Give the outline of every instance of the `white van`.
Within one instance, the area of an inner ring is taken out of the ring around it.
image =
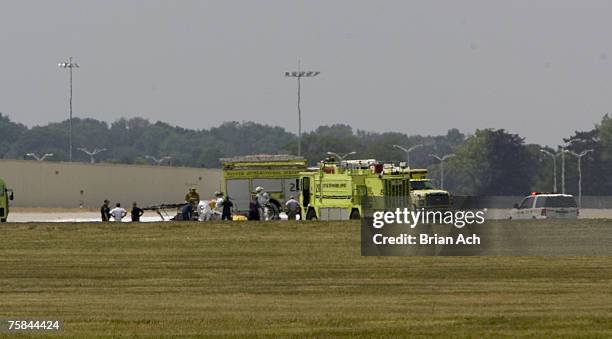
[[[547,219],[551,218],[570,219],[574,219],[578,218],[579,211],[575,199],[572,195],[562,194],[543,193],[533,192],[532,194],[524,198],[520,204],[515,204],[514,209],[509,218],[512,219]]]

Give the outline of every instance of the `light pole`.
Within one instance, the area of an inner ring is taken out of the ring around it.
[[[544,149],[540,149],[540,153],[541,152],[552,157],[553,161],[553,167],[554,177],[553,175],[554,181],[554,193],[557,193],[557,179],[556,160],[556,154],[554,154]]]
[[[37,154],[33,153],[28,153],[25,155],[33,158],[38,161],[44,161],[46,158],[54,156],[54,154],[52,153],[47,153],[40,157]]]
[[[79,65],[75,62],[73,62],[73,57],[69,57],[68,62],[59,63],[58,66],[61,68],[65,68],[69,69],[69,161],[72,162],[72,119],[73,115],[72,110],[72,105],[73,83],[73,68],[79,68]]]
[[[297,99],[298,121],[298,148],[297,155],[301,157],[301,106],[300,108],[301,100],[301,78],[306,77],[314,77],[321,73],[317,71],[300,71],[300,63],[298,60],[298,71],[285,72],[285,77],[290,77],[297,78]]]
[[[406,148],[402,146],[398,145],[393,145],[393,147],[401,150],[405,152],[406,154],[406,162],[408,167],[410,167],[410,152],[411,152],[415,149],[424,146],[423,144],[418,144],[408,148]]]
[[[564,146],[560,146],[561,150],[561,155],[562,171],[561,178],[562,184],[561,182],[562,190],[562,194],[565,194],[565,150]]]
[[[90,163],[95,163],[95,158],[93,157],[99,153],[106,151],[107,149],[104,148],[100,149],[97,148],[92,151],[87,150],[89,149],[83,148],[79,148],[77,149],[85,153],[90,156]]]
[[[439,160],[440,161],[441,171],[441,176],[440,183],[441,189],[444,189],[444,161],[452,157],[457,156],[454,154],[448,154],[441,157],[434,154],[430,154],[429,156],[433,157]]]
[[[152,160],[155,164],[159,166],[160,165],[165,161],[172,159],[172,157],[170,156],[165,156],[159,159],[153,156],[149,155],[148,155],[144,157],[151,160]]]
[[[340,154],[333,152],[327,152],[327,155],[335,156],[335,157],[340,160],[338,162],[340,163],[345,160],[345,158],[351,155],[357,154],[355,153],[357,152],[353,151],[345,154]]]
[[[574,156],[578,159],[578,172],[579,176],[578,183],[578,194],[579,198],[578,199],[578,207],[581,208],[582,188],[581,189],[582,184],[581,163],[581,158],[586,155],[594,151],[592,150],[594,149],[588,149],[578,154],[569,150],[564,151]]]
[[[561,167],[562,165],[561,172],[561,182],[562,180],[561,187],[561,193],[564,194],[566,193],[565,184],[565,153],[566,149],[573,141],[574,140],[570,140],[570,141],[558,146],[560,150],[561,156]]]

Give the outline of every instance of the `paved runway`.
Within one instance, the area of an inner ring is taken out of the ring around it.
[[[38,211],[34,208],[31,212],[26,209],[20,209],[9,214],[8,222],[91,222],[100,221],[100,217],[99,212],[71,210],[67,211],[59,209],[56,212],[51,209],[46,209],[43,211]],[[601,218],[612,219],[612,209],[582,209],[580,212],[580,219],[594,219]],[[485,219],[489,220],[504,219],[508,218],[512,211],[511,209],[487,209]],[[162,221],[159,215],[152,211],[147,211],[141,219],[142,222],[155,222]],[[122,222],[131,222],[129,215]],[[172,216],[164,216],[166,221]]]
[[[99,212],[84,211],[80,212],[24,212],[20,211],[18,212],[10,212],[8,220],[10,222],[92,222],[101,221]],[[146,212],[141,219],[142,222],[152,222],[163,221],[155,212]],[[122,222],[132,222],[129,215],[123,219]]]

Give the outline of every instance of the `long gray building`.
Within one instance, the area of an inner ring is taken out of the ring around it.
[[[106,164],[94,164],[16,160],[0,160],[0,176],[15,193],[15,199],[11,205],[18,207],[98,208],[104,199],[109,199],[112,203],[119,202],[126,206],[135,201],[142,206],[167,202],[182,202],[186,193],[190,187],[196,187],[202,198],[211,197],[214,191],[220,190],[221,174],[219,169],[211,169],[159,166]]]

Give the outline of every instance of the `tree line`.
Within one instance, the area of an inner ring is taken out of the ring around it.
[[[492,195],[523,195],[531,191],[553,191],[553,159],[541,152],[542,146],[535,144],[526,144],[524,138],[501,129],[480,129],[467,136],[456,129],[450,129],[445,135],[431,136],[411,135],[395,132],[376,133],[353,129],[344,123],[321,127],[302,135],[302,152],[311,165],[324,158],[327,152],[346,153],[356,151],[354,158],[373,158],[384,161],[404,161],[406,154],[392,145],[408,147],[423,144],[410,153],[410,165],[414,168],[428,168],[432,179],[438,182],[440,168],[439,161],[429,155],[457,154],[445,161],[445,188],[457,194]],[[157,158],[171,157],[164,165],[217,168],[220,158],[248,154],[295,154],[297,150],[297,139],[295,135],[280,127],[250,122],[227,122],[209,129],[188,129],[140,118],[120,119],[110,123],[88,118],[74,118],[73,123],[73,161],[88,162],[90,157],[76,148],[96,149],[104,148],[107,150],[96,155],[96,162],[132,164],[151,164],[150,156]],[[47,161],[66,161],[68,157],[68,120],[30,128],[12,121],[0,112],[0,159],[24,159],[26,153],[54,153]],[[565,139],[567,149],[577,153],[590,148],[595,151],[582,159],[583,195],[612,195],[612,117],[605,115],[591,131],[578,131]],[[566,192],[575,194],[577,190],[577,159],[566,153]],[[561,187],[561,161],[557,156],[558,188]],[[547,149],[551,152],[560,152],[556,149]]]

